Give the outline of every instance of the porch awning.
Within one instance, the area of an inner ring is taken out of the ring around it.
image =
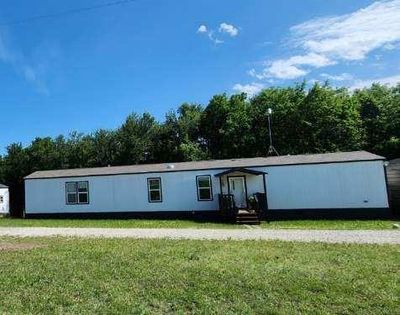
[[[239,172],[254,175],[259,175],[268,174],[265,172],[254,170],[249,169],[245,168],[232,168],[230,169],[229,169],[220,173],[215,174],[214,176],[219,177],[236,172]]]

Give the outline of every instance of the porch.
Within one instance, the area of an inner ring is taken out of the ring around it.
[[[261,219],[264,215],[268,207],[267,202],[266,177],[266,173],[261,171],[251,169],[239,168],[233,168],[226,171],[214,175],[219,178],[220,187],[219,202],[219,210],[224,217],[229,220],[241,224],[259,224]]]

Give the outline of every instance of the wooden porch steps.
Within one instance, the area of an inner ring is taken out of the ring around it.
[[[236,223],[239,224],[258,225],[260,224],[260,220],[257,214],[257,213],[244,210],[239,210],[239,211],[236,216]]]

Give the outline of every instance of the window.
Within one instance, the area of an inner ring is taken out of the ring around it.
[[[70,183],[66,183],[66,194],[67,204],[76,204],[77,202],[77,183],[75,182],[68,182]]]
[[[88,182],[79,182],[77,183],[78,189],[78,203],[88,203],[89,199],[88,198]]]
[[[1,205],[4,201],[4,197],[2,196],[0,196],[0,203]]]
[[[88,204],[89,202],[89,183],[86,181],[81,181],[79,182],[67,182],[66,185],[66,203],[69,204]]]
[[[148,187],[148,198],[149,202],[162,202],[162,193],[161,182],[161,178],[149,178],[147,179]]]
[[[197,189],[198,201],[209,201],[213,200],[212,187],[211,176],[209,175],[205,175],[203,176],[198,176],[196,177],[197,185]]]

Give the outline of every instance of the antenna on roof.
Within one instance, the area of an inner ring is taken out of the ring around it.
[[[268,121],[269,139],[269,144],[270,142],[269,148],[267,154],[267,156],[271,156],[274,155],[279,156],[279,154],[278,152],[273,145],[272,132],[271,122],[272,110],[271,108],[268,108],[267,113]]]

